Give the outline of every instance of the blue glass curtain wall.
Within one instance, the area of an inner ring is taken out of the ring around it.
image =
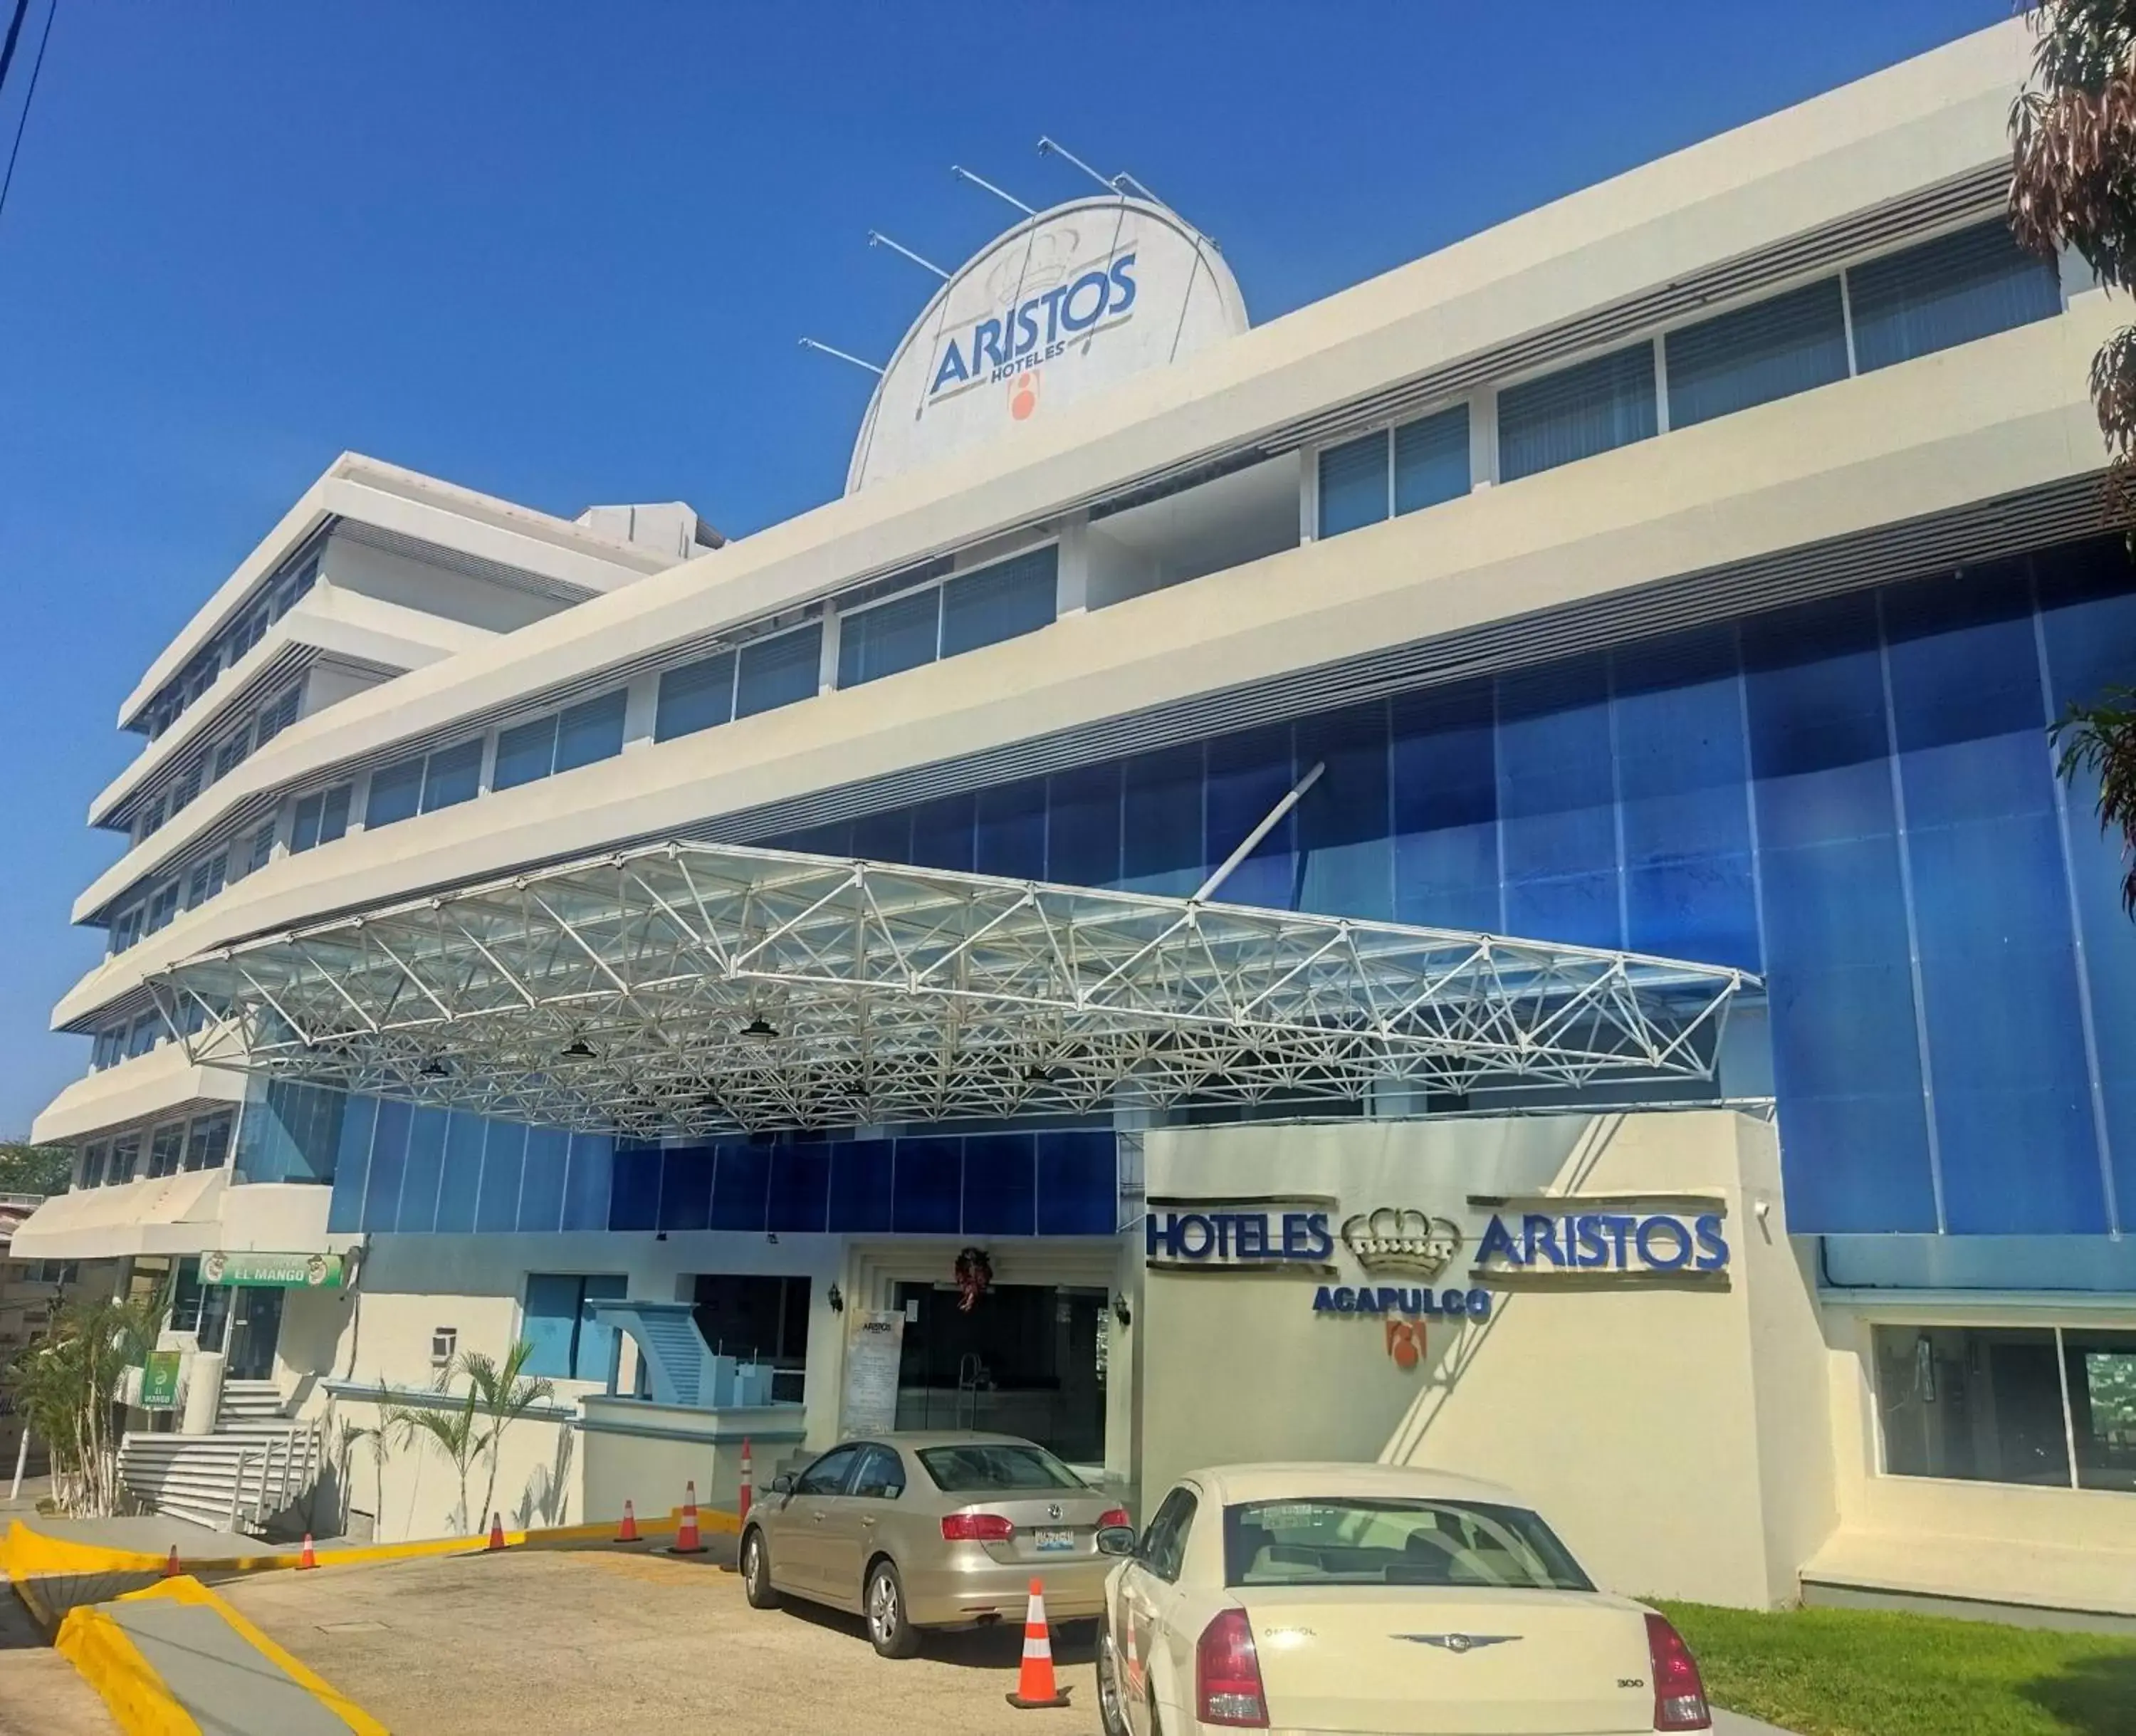
[[[1791,1227],[1807,1233],[2094,1233],[2136,1223],[2136,928],[2119,912],[2116,850],[2097,835],[2087,792],[2059,790],[2045,728],[2070,698],[2125,678],[2136,644],[2136,581],[2118,542],[2066,547],[1982,571],[1940,576],[1498,678],[1431,689],[768,841],[789,847],[1176,894],[1189,892],[1316,760],[1328,772],[1219,894],[1244,902],[1568,941],[1743,966],[1766,975]]]

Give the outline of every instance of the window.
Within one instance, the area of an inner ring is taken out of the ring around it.
[[[119,1135],[112,1141],[109,1165],[106,1173],[106,1185],[117,1185],[130,1182],[134,1179],[138,1163],[142,1136],[138,1132]]]
[[[260,712],[257,725],[257,742],[263,746],[295,722],[298,715],[300,697],[300,688],[293,685]]]
[[[553,714],[500,732],[492,782],[493,790],[502,790],[546,777],[553,771],[557,720]]]
[[[901,1455],[893,1448],[877,1443],[865,1446],[853,1478],[852,1492],[855,1496],[871,1499],[894,1500],[901,1495],[906,1486],[906,1476]]]
[[[196,1256],[181,1259],[176,1271],[168,1325],[172,1332],[197,1333],[201,1320],[202,1291],[199,1278],[199,1260]]]
[[[1653,345],[1643,343],[1504,390],[1498,395],[1500,479],[1510,481],[1654,435],[1657,430]]]
[[[420,811],[425,761],[419,756],[372,772],[366,807],[365,823],[367,828],[374,829],[406,819]]]
[[[226,883],[227,858],[224,853],[219,853],[195,866],[187,879],[184,903],[187,909],[192,909],[220,892]]]
[[[174,813],[189,804],[197,795],[201,777],[202,762],[194,759],[176,779],[170,790],[168,805],[171,812]]]
[[[609,1374],[615,1329],[591,1320],[585,1307],[590,1300],[622,1298],[627,1292],[627,1278],[618,1275],[529,1274],[527,1282],[522,1335],[533,1347],[525,1369],[531,1375],[605,1382]]]
[[[558,718],[555,770],[560,773],[616,756],[622,751],[627,694],[620,690],[564,711]]]
[[[128,1058],[134,1058],[147,1053],[153,1048],[158,1038],[164,1033],[161,1014],[152,1012],[141,1014],[134,1019],[131,1027],[126,1052]]]
[[[975,1443],[921,1449],[916,1456],[930,1479],[944,1494],[1002,1494],[1025,1490],[1069,1489],[1083,1491],[1088,1487],[1064,1463],[1041,1446]]]
[[[1865,372],[2054,315],[2061,310],[2059,277],[2056,263],[2021,250],[2006,224],[1999,218],[1851,269],[1845,275],[1852,319],[1857,368]]]
[[[1185,1544],[1197,1506],[1197,1498],[1192,1490],[1182,1486],[1173,1488],[1167,1495],[1143,1534],[1136,1554],[1147,1570],[1168,1583],[1176,1581],[1182,1563]]]
[[[1230,1587],[1353,1584],[1592,1592],[1595,1586],[1538,1515],[1526,1509],[1495,1503],[1342,1497],[1233,1505],[1223,1509],[1225,1583]]]
[[[1469,493],[1471,484],[1468,409],[1465,403],[1395,429],[1393,440],[1393,509],[1398,516],[1438,504]]]
[[[1027,634],[1051,624],[1056,619],[1058,545],[1049,546],[945,581],[941,588],[940,655],[946,658]]]
[[[480,771],[484,745],[482,738],[478,737],[429,756],[426,759],[420,810],[425,813],[473,800],[478,792]]]
[[[1877,1397],[1887,1475],[2136,1490],[2136,1332],[2046,1327],[1986,1329],[1879,1325],[1873,1335]]]
[[[772,1398],[799,1401],[803,1398],[811,1281],[807,1276],[701,1274],[694,1282],[694,1321],[706,1343],[719,1352],[758,1361],[772,1369]]]
[[[109,1159],[109,1146],[105,1142],[89,1145],[84,1151],[81,1160],[80,1186],[85,1189],[96,1188],[103,1184]]]
[[[173,879],[158,889],[148,902],[144,931],[153,933],[168,925],[177,912],[180,892],[179,881]]]
[[[344,784],[300,798],[294,808],[289,848],[292,853],[305,852],[320,844],[340,839],[347,832],[353,785]],[[255,868],[264,864],[272,849],[273,829],[264,828],[261,835],[265,839],[265,853],[261,853],[259,837],[255,838]]]
[[[95,1034],[92,1056],[92,1071],[98,1071],[116,1064],[125,1057],[128,1028],[124,1024],[104,1028]]]
[[[163,1123],[155,1128],[150,1140],[148,1174],[152,1179],[177,1173],[182,1160],[186,1127],[182,1121]]]
[[[252,746],[252,721],[249,719],[239,730],[219,746],[215,751],[211,780],[218,780],[230,773],[248,756]]]
[[[1672,333],[1664,339],[1671,429],[1684,427],[1847,377],[1847,323],[1839,282],[1835,277]]]
[[[804,1495],[835,1495],[842,1492],[847,1476],[862,1451],[857,1443],[838,1446],[823,1455],[803,1471],[795,1485],[795,1494]]]
[[[142,935],[146,907],[137,904],[121,912],[114,921],[111,930],[111,951],[115,954],[124,951],[138,942]]]
[[[727,722],[733,717],[735,655],[731,651],[701,661],[664,671],[660,678],[655,726],[655,740],[662,742]]]
[[[1382,521],[1389,516],[1388,435],[1383,430],[1321,451],[1318,459],[1318,535],[1324,538]]]
[[[270,823],[260,828],[254,835],[247,859],[247,873],[255,872],[267,865],[272,856],[276,828]],[[345,785],[342,805],[342,817],[345,822],[347,805]]]
[[[228,1157],[231,1126],[231,1116],[226,1111],[195,1119],[188,1131],[183,1166],[188,1171],[221,1169]]]
[[[804,628],[750,642],[738,650],[735,716],[740,718],[808,698],[817,694],[822,654],[822,624],[812,623]]]
[[[1318,465],[1318,536],[1325,537],[1436,504],[1468,493],[1471,484],[1468,406],[1463,404],[1392,429],[1381,430],[1321,451]]]
[[[839,625],[837,683],[842,688],[852,687],[934,661],[938,649],[940,602],[938,588],[931,588],[841,617]]]
[[[2136,1491],[2136,1331],[2069,1330],[2062,1333],[2078,1482],[2080,1487]]]
[[[136,843],[144,839],[159,828],[163,821],[164,811],[164,797],[160,792],[145,801],[136,813],[133,824],[132,837]]]

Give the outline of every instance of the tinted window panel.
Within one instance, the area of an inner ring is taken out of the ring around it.
[[[1865,372],[2056,314],[2061,309],[2056,265],[2021,250],[2005,223],[1998,219],[1851,270],[1848,274],[1857,368]]]
[[[1665,338],[1671,427],[1683,427],[1847,377],[1845,319],[1839,282],[1834,278],[1671,333]]]
[[[1057,547],[1050,547],[949,581],[943,586],[941,605],[941,654],[944,658],[1026,634],[1051,624],[1056,617]]]
[[[1388,436],[1383,430],[1321,451],[1318,460],[1318,535],[1329,537],[1383,520],[1388,514]]]
[[[621,690],[562,712],[558,721],[556,769],[559,773],[619,755],[622,750],[626,695]]]
[[[554,767],[557,719],[551,715],[501,732],[499,737],[492,781],[493,790],[506,790],[548,776]]]
[[[483,744],[480,737],[429,756],[421,805],[424,812],[470,800],[478,794]]]
[[[664,672],[660,678],[654,738],[661,742],[727,722],[733,716],[733,694],[735,659],[732,652]]]
[[[1501,391],[1498,402],[1501,479],[1509,481],[1652,436],[1658,431],[1652,344],[1643,343]]]
[[[818,692],[822,651],[822,628],[818,623],[804,629],[754,642],[739,650],[735,716],[745,717],[813,697]]]
[[[419,758],[380,770],[372,775],[366,814],[366,825],[373,829],[404,820],[419,812],[424,773],[424,761]]]
[[[854,686],[930,663],[937,656],[941,600],[938,590],[930,590],[841,618],[839,625],[838,679],[841,687]]]
[[[1468,411],[1466,404],[1396,429],[1393,438],[1394,511],[1398,514],[1416,511],[1467,494],[1471,485]]]

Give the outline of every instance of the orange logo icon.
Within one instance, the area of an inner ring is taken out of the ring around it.
[[[1421,1359],[1425,1348],[1426,1335],[1425,1326],[1420,1323],[1390,1318],[1383,1321],[1386,1345],[1388,1354],[1400,1369],[1405,1372],[1415,1370]]]
[[[1017,374],[1011,382],[1009,409],[1013,420],[1027,420],[1034,413],[1038,403],[1040,378],[1037,370],[1030,370]]]

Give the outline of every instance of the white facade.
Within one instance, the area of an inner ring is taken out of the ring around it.
[[[2012,22],[1643,167],[1250,331],[1226,273],[1197,342],[1088,394],[1063,388],[996,439],[944,416],[939,450],[862,445],[845,497],[725,547],[685,508],[596,508],[571,524],[352,457],[331,469],[141,678],[120,712],[136,727],[297,561],[318,558],[313,577],[95,800],[91,821],[137,834],[75,903],[77,921],[141,929],[61,997],[57,1026],[133,1047],[150,978],[221,946],[536,865],[673,837],[755,842],[1060,773],[1098,759],[2017,555],[2094,529],[2101,446],[2085,381],[2090,355],[2121,317],[2075,265],[2063,265],[2046,313],[1897,357],[1867,354],[1859,273],[1996,224],[2007,183],[2006,119],[2028,43]],[[1401,1191],[1412,1157],[1439,1192],[1466,1192],[1492,1141],[1533,1144],[1527,1189],[1722,1195],[1739,1256],[1725,1288],[1653,1286],[1512,1297],[1482,1350],[1398,1375],[1377,1349],[1324,1364],[1314,1402],[1349,1419],[1314,1448],[1448,1464],[1536,1488],[1576,1544],[1631,1589],[1769,1603],[1817,1584],[2022,1601],[2136,1618],[2136,1493],[1889,1474],[1876,1426],[1872,1322],[2029,1321],[2136,1330],[2136,1294],[1945,1301],[1839,1300],[1820,1291],[1815,1238],[1786,1233],[1767,1074],[1751,1105],[1625,1116],[1602,1171],[1558,1172],[1596,1116],[1150,1131],[1149,1190],[1216,1196],[1219,1169],[1342,1198]],[[740,1434],[757,1442],[759,1473],[843,1427],[845,1311],[896,1311],[905,1285],[942,1286],[968,1233],[328,1231],[325,1186],[144,1175],[47,1205],[22,1239],[67,1257],[362,1247],[353,1292],[292,1295],[274,1370],[285,1391],[363,1426],[380,1382],[405,1397],[430,1384],[439,1339],[495,1354],[526,1329],[530,1274],[613,1278],[629,1298],[689,1304],[701,1277],[806,1278],[805,1395],[783,1414],[655,1418],[579,1379],[513,1433],[498,1481],[506,1515],[563,1522],[677,1501],[686,1474],[711,1499],[733,1488]],[[1142,1178],[1121,1169],[1122,1237],[1029,1235],[992,1244],[997,1282],[1102,1299],[1104,1432],[1090,1469],[1138,1493],[1194,1460],[1296,1446],[1211,1350],[1233,1336],[1285,1366],[1333,1332],[1266,1283],[1146,1274],[1138,1229]],[[1672,426],[1671,337],[1823,284],[1846,319],[1843,356],[1823,382]],[[242,1076],[193,1065],[172,1042],[114,1061],[56,1098],[35,1131],[94,1151],[240,1104]],[[1644,350],[1654,425],[1563,463],[1512,463],[1509,430],[1538,381]],[[459,1500],[433,1459],[366,1460],[348,1466],[350,1505],[388,1537],[437,1531]],[[1397,432],[1459,410],[1467,430],[1458,489],[1407,510]],[[295,713],[147,829],[145,806],[288,685]],[[1051,583],[1042,620],[956,637],[957,585]],[[1394,455],[1383,507],[1336,527],[1331,493],[1368,436]],[[1508,1422],[1536,1391],[1594,1425],[1541,1432]],[[1604,1484],[1671,1511],[1658,1529],[1592,1503]],[[919,656],[884,625],[898,606],[935,635]],[[2011,1545],[2042,1542],[2022,1587],[2002,1577]],[[188,902],[195,868],[220,854],[219,889]],[[1666,1365],[1627,1363],[1626,1345],[1674,1345]]]

